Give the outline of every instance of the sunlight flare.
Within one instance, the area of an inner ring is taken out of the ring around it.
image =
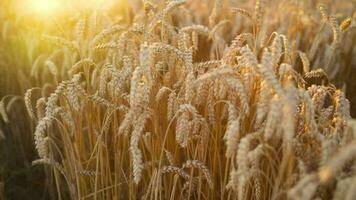
[[[27,10],[33,13],[43,15],[47,15],[51,14],[52,15],[60,10],[61,5],[59,1],[57,0],[28,0],[26,4]]]

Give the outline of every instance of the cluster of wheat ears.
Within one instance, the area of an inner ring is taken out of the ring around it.
[[[278,1],[274,4],[268,1],[257,0],[252,8],[250,2],[234,5],[225,0],[204,1],[170,0],[172,1],[132,1],[130,11],[118,18],[99,13],[82,12],[77,19],[74,34],[63,37],[46,35],[42,38],[56,46],[51,54],[39,56],[32,68],[31,75],[40,80],[48,76],[53,78],[53,83],[30,89],[25,94],[25,104],[30,117],[36,124],[34,139],[39,158],[32,165],[44,164],[47,169],[47,177],[54,179],[59,199],[223,199],[294,199],[299,200],[316,199],[356,199],[356,127],[350,116],[350,104],[341,88],[334,86],[332,81],[355,64],[355,43],[354,16],[348,17],[333,15],[324,4],[317,5],[312,15],[300,9],[300,5],[315,3],[304,1]],[[7,115],[1,100],[0,110],[5,121]],[[285,12],[273,12],[282,8]]]

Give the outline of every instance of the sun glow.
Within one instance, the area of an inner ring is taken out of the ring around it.
[[[80,0],[82,1],[77,1],[80,2],[82,6],[86,7],[88,9],[104,9],[110,7],[113,3],[117,2],[116,3],[120,1],[118,0],[84,0],[86,1]]]
[[[18,5],[18,9],[21,9],[21,12],[38,16],[42,16],[46,17],[70,12],[74,11],[87,10],[104,10],[110,8],[115,4],[117,5],[122,4],[123,0],[20,0],[20,2]]]
[[[26,3],[26,7],[28,11],[38,15],[52,15],[56,13],[60,10],[60,4],[58,0],[28,0]]]

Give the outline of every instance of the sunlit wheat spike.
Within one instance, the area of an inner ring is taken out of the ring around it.
[[[259,166],[260,164],[260,160],[261,160],[263,155],[265,154],[266,146],[263,144],[258,144],[258,146],[248,153],[248,158],[250,163],[251,162],[253,166],[253,167],[257,168],[261,167]]]
[[[205,35],[209,35],[210,31],[209,28],[202,25],[193,25],[185,27],[184,27],[179,30],[182,32],[186,32],[190,33],[193,32],[197,32],[197,33]]]
[[[232,90],[232,91],[236,92],[240,99],[241,109],[241,114],[245,114],[244,115],[248,114],[250,109],[249,106],[248,94],[247,94],[243,84],[242,83],[239,79],[233,78],[226,78],[225,81],[227,84]]]
[[[279,95],[275,95],[270,103],[267,117],[265,126],[264,135],[265,139],[268,140],[272,139],[274,135],[272,134],[276,133],[275,129],[278,127],[278,123],[281,118],[281,114],[283,114],[280,112],[281,108],[280,100],[278,96]],[[279,139],[281,138],[275,137],[275,139]]]
[[[176,140],[179,145],[183,148],[185,148],[188,144],[189,139],[190,135],[190,126],[188,126],[189,120],[189,116],[188,112],[184,111],[178,118],[177,121],[176,136]]]
[[[171,92],[168,97],[167,108],[167,120],[171,121],[175,113],[178,109],[177,96],[175,92]]]
[[[346,31],[350,26],[352,21],[350,17],[349,17],[345,19],[341,22],[341,23],[339,27],[340,30],[342,31]]]
[[[123,120],[120,125],[118,129],[118,135],[123,135],[127,136],[128,134],[128,133],[132,127],[132,121],[134,117],[132,112],[127,112],[129,113],[126,113]]]
[[[333,33],[333,44],[334,46],[339,45],[340,39],[340,28],[338,24],[337,19],[333,16],[329,16],[329,17],[328,21],[332,29]]]
[[[177,57],[183,61],[184,61],[186,54],[187,53],[171,45],[163,43],[154,43],[151,45],[151,49],[152,47],[154,51],[162,53],[165,52],[170,52],[174,53]]]
[[[75,124],[73,118],[70,113],[63,109],[64,108],[59,108],[59,111],[58,112],[60,116],[64,122],[69,128],[69,129],[71,132],[71,136],[73,136],[73,134],[72,132],[76,131],[75,130]]]
[[[186,183],[184,183],[182,188],[183,198],[185,199],[189,199],[189,197],[193,195],[196,192],[198,184],[199,184],[199,177],[195,177],[188,180],[184,182]]]
[[[235,73],[235,72],[231,67],[225,66],[227,67],[222,67],[215,69],[211,70],[210,72],[203,75],[198,78],[194,83],[195,84],[199,84],[197,83],[201,82],[215,78],[217,78],[226,75],[231,75]]]
[[[227,62],[231,62],[231,60],[233,60],[235,55],[241,48],[244,43],[249,41],[252,40],[253,37],[251,33],[242,33],[238,35],[232,40],[231,44],[227,50],[226,49],[222,60],[225,65]]]
[[[66,89],[66,95],[68,99],[69,102],[75,111],[79,111],[81,106],[80,97],[79,95],[82,95],[78,87],[80,87],[77,85],[75,85],[79,83],[69,83]]]
[[[196,168],[200,169],[203,173],[208,183],[210,188],[214,187],[213,186],[213,181],[210,173],[208,168],[202,162],[198,160],[189,160],[185,162],[182,167],[183,169],[186,168]]]
[[[225,142],[226,146],[226,152],[225,154],[227,158],[232,158],[235,154],[236,153],[240,137],[240,124],[239,119],[234,119],[236,120],[233,120],[228,123],[224,137]]]
[[[291,51],[291,47],[289,43],[289,40],[288,40],[286,35],[281,34],[280,36],[282,37],[284,49],[284,62],[290,64],[292,58]]]
[[[177,7],[184,5],[186,2],[186,0],[173,0],[171,1],[167,4],[167,6],[163,9],[162,14],[163,12],[162,16],[164,17],[173,10]]]
[[[194,97],[194,86],[193,84],[195,80],[195,76],[192,70],[191,72],[189,72],[186,78],[185,83],[186,81],[185,88],[185,101],[188,102],[192,102]]]
[[[256,22],[256,27],[257,25],[258,30],[260,30],[262,25],[263,21],[264,12],[266,7],[265,6],[265,0],[257,0],[255,4],[255,7],[254,14]]]
[[[241,48],[240,53],[241,51],[243,63],[251,67],[257,68],[258,62],[256,57],[249,47],[250,46],[246,45],[245,46]]]
[[[48,158],[48,147],[46,141],[45,143],[46,131],[49,126],[51,126],[52,120],[53,119],[51,119],[47,117],[43,117],[38,123],[34,134],[35,146],[40,157],[41,158]]]
[[[270,52],[266,49],[265,49],[263,53],[262,58],[261,64],[258,65],[257,70],[266,81],[277,93],[277,94],[282,95],[283,93],[283,91],[274,73],[273,69],[272,60],[272,56]]]
[[[166,173],[173,173],[177,174],[185,179],[189,179],[189,175],[182,169],[178,167],[174,166],[163,166],[162,169],[161,173],[165,174]]]
[[[165,87],[161,87],[157,93],[155,99],[158,103],[161,99],[162,99],[164,95],[171,91],[173,91],[169,88],[164,86]]]
[[[305,119],[309,128],[314,131],[318,130],[317,129],[317,125],[315,121],[315,108],[317,108],[316,106],[314,107],[311,99],[308,93],[304,91],[300,90],[298,92],[301,98],[303,99],[304,103],[304,109]]]
[[[78,73],[79,69],[83,67],[84,68],[86,66],[94,66],[95,64],[92,59],[88,58],[85,58],[81,60],[76,63],[69,69],[69,73],[72,75],[75,75],[73,74]]]
[[[215,100],[213,92],[211,88],[210,89],[207,96],[207,103],[206,101],[208,119],[209,123],[213,125],[213,127],[216,123],[216,120],[214,104],[216,100]]]
[[[324,4],[319,4],[319,10],[321,14],[323,22],[324,21],[325,22],[329,19],[329,15],[328,15]]]
[[[282,54],[282,45],[281,38],[279,34],[277,34],[274,38],[270,47],[271,55],[272,59],[272,63],[273,67],[274,67],[278,66],[280,59],[280,58]]]
[[[163,150],[165,151],[166,160],[167,159],[170,165],[173,165],[174,161],[174,157],[173,157],[172,153],[167,150]]]
[[[146,78],[148,83],[151,84],[153,79],[152,74],[151,66],[152,62],[151,52],[148,44],[146,43],[145,43],[140,46],[140,54],[139,56],[141,68],[143,70],[145,78]]]
[[[124,30],[124,27],[118,25],[114,25],[116,26],[113,26],[104,30],[95,36],[93,40],[92,41],[93,46],[95,46],[102,42],[102,41],[108,37],[109,37]]]
[[[284,101],[282,105],[282,121],[281,121],[284,125],[283,124],[282,130],[284,131],[283,135],[283,139],[287,144],[290,143],[294,136],[295,132],[295,120],[294,116],[297,112],[297,105],[299,101],[298,96],[298,91],[294,86],[290,85],[286,87],[286,93],[284,97],[283,98]]]
[[[256,118],[255,125],[256,127],[260,126],[264,119],[267,114],[268,110],[269,102],[270,102],[271,90],[268,90],[267,84],[264,82],[261,83],[261,88],[259,92],[259,99],[257,103],[256,110]]]
[[[95,46],[95,49],[99,50],[110,49],[114,49],[118,47],[118,45],[114,42],[110,42],[108,43],[97,44],[99,45]]]
[[[114,108],[115,106],[115,104],[114,104],[102,97],[100,97],[98,93],[95,94],[89,97],[91,100],[97,104],[106,106],[110,108]]]
[[[144,131],[145,125],[147,119],[147,115],[148,114],[144,113],[138,118],[138,122],[134,125],[130,140],[130,149],[132,160],[133,172],[134,182],[138,185],[141,180],[142,176],[143,164],[142,152],[139,148],[139,142],[142,132]]]
[[[188,112],[194,116],[192,117],[196,117],[200,115],[199,114],[196,108],[190,104],[183,104],[181,105],[180,106],[178,112]]]
[[[248,19],[252,20],[253,18],[252,14],[247,10],[240,8],[232,8],[232,11],[237,13],[243,16],[248,18]]]
[[[232,42],[230,48],[234,49],[238,47],[240,47],[244,44],[243,43],[247,41],[253,37],[251,33],[242,33],[238,35],[237,35]]]
[[[39,98],[36,102],[36,114],[38,119],[40,119],[44,117],[46,102],[46,98],[44,97]]]
[[[32,93],[34,89],[35,88],[30,88],[32,89],[27,90],[24,96],[24,100],[26,108],[28,113],[31,118],[32,119],[36,119],[34,109],[33,111],[32,102]]]
[[[299,51],[299,55],[303,65],[303,70],[304,74],[308,73],[310,70],[310,62],[307,56],[304,52]]]
[[[238,167],[237,170],[231,170],[230,175],[230,179],[228,184],[227,187],[238,192],[238,199],[242,199],[246,196],[245,195],[246,186],[250,176],[250,174],[248,171],[249,162],[247,156],[250,151],[251,147],[251,142],[256,139],[257,135],[256,133],[252,133],[247,135],[241,139],[240,143],[238,145],[236,156],[236,162],[238,163]]]
[[[308,72],[304,74],[304,78],[307,79],[318,79],[322,81],[324,82],[322,83],[328,85],[329,83],[329,79],[326,73],[323,69],[319,68],[320,69],[313,70]]]
[[[339,90],[336,90],[334,96],[334,101],[335,114],[334,112],[335,117],[339,117],[343,119],[350,119],[350,104],[349,100],[344,96],[346,95]]]
[[[97,172],[93,170],[82,170],[78,172],[80,173],[79,174],[82,176],[96,176],[97,174]]]

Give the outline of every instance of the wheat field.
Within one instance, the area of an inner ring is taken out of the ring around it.
[[[299,200],[356,200],[356,120],[356,42],[356,2],[352,0],[109,0],[93,1],[63,1],[62,10],[50,0],[40,2],[36,13],[27,11],[22,0],[2,0],[0,7],[0,199],[76,199],[84,200],[119,199],[172,200],[176,199]]]

